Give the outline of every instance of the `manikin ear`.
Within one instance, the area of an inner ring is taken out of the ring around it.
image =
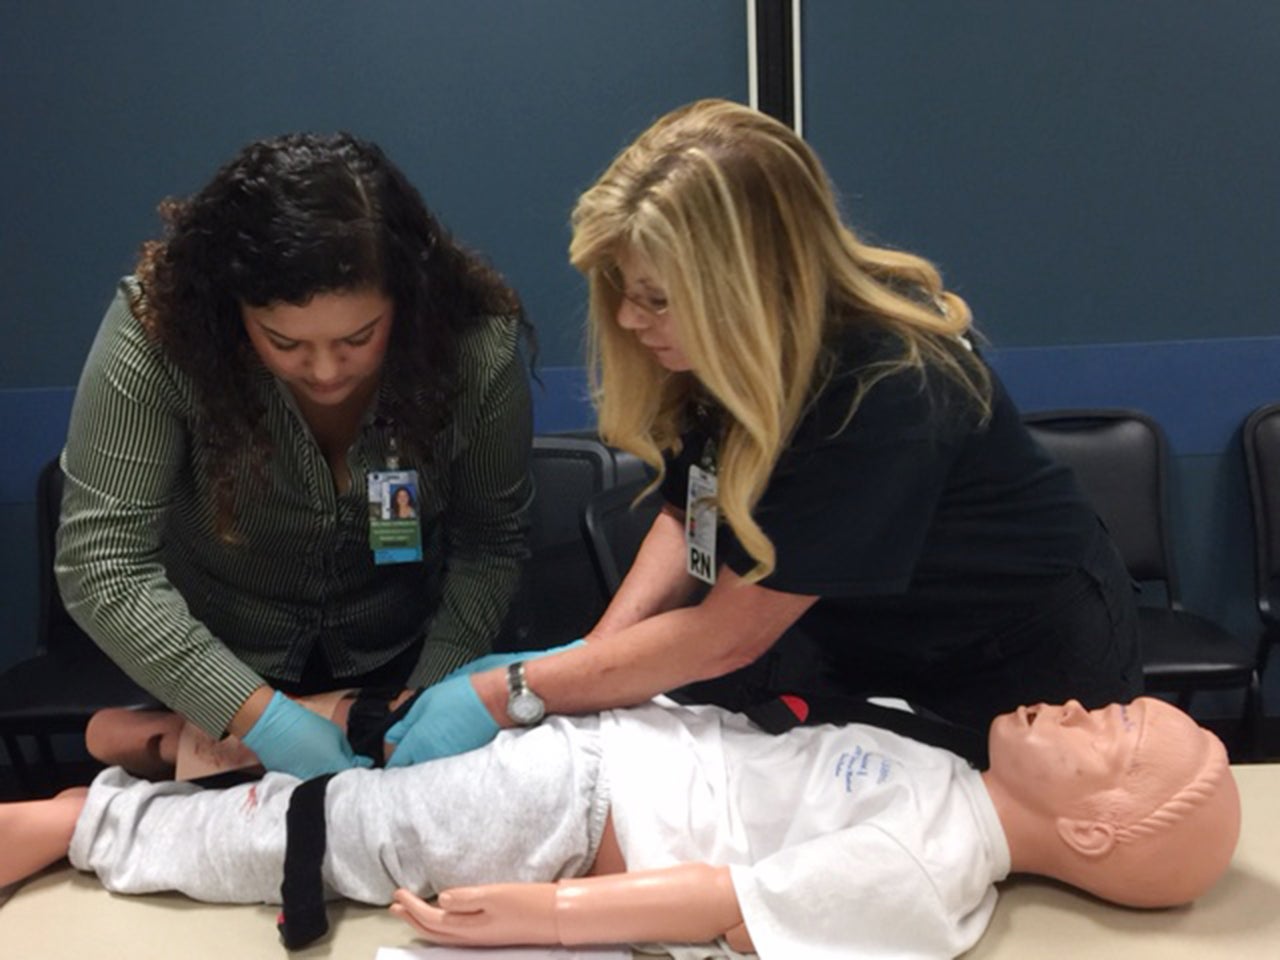
[[[1115,832],[1113,826],[1102,821],[1059,817],[1056,821],[1057,832],[1065,844],[1081,856],[1094,859],[1106,856],[1115,846]]]

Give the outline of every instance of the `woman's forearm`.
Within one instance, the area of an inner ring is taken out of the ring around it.
[[[780,592],[744,583],[731,571],[723,569],[715,588],[700,604],[652,616],[614,634],[525,664],[526,680],[552,713],[584,713],[639,703],[687,683],[723,675],[757,660],[817,598]],[[481,699],[499,724],[508,723],[505,712],[507,695],[505,671],[493,670],[478,674],[472,678]]]
[[[656,517],[644,539],[632,565],[599,621],[586,636],[588,640],[609,636],[657,614],[680,607],[693,595],[697,582],[685,571],[683,522],[680,512],[667,505]]]
[[[531,400],[518,349],[518,325],[493,322],[475,331],[460,355],[466,383],[457,416],[468,410],[475,415],[460,426],[470,442],[448,466],[450,498],[443,513],[447,555],[439,602],[426,621],[422,654],[410,677],[410,686],[430,686],[458,667],[490,651],[518,589],[529,554],[528,537],[533,488],[530,472]]]
[[[262,715],[274,694],[274,690],[269,686],[265,684],[256,689],[244,702],[228,723],[227,732],[241,739],[248,732]]]
[[[171,503],[193,439],[188,430],[188,406],[180,383],[130,309],[128,297],[122,290],[112,304],[87,359],[73,407],[63,457],[64,489],[55,565],[59,589],[68,613],[137,683],[217,737],[263,680],[199,622],[169,576],[161,557]]]

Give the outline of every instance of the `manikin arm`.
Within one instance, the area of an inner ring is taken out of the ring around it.
[[[727,868],[698,863],[685,863],[662,869],[542,883],[491,884],[443,891],[434,907],[405,889],[399,890],[391,909],[429,941],[449,945],[482,946],[654,942],[709,942],[723,936],[734,949],[746,952],[753,950]]]
[[[79,787],[65,790],[53,798],[0,804],[0,849],[5,853],[0,858],[0,888],[31,876],[67,855],[73,832],[88,792],[87,788]]]
[[[259,762],[255,754],[235,737],[214,739],[179,715],[166,711],[138,711],[121,708],[106,708],[93,714],[86,731],[86,745],[91,755],[108,766],[121,765],[135,775],[151,779],[189,779],[257,766]],[[346,731],[348,717],[357,691],[340,690],[294,698],[297,702]],[[390,700],[388,710],[394,710],[414,692],[405,689]],[[384,757],[389,754],[392,745],[385,745]]]

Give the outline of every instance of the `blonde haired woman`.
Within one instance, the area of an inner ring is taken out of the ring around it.
[[[1130,699],[1142,690],[1134,599],[1123,563],[1068,473],[1033,443],[1003,387],[973,348],[970,310],[920,256],[867,245],[841,222],[831,188],[816,156],[789,128],[747,107],[708,99],[661,118],[618,157],[576,206],[571,259],[590,282],[591,359],[600,433],[655,466],[665,504],[618,594],[585,644],[529,664],[526,670],[480,672],[426,692],[408,727],[448,715],[480,739],[484,725],[514,722],[507,705],[535,693],[549,711],[576,712],[633,703],[676,688],[738,709],[780,693],[902,696],[976,731],[1019,703],[1079,699],[1091,706]],[[433,755],[426,735],[412,750]],[[713,584],[694,604],[699,579]]]

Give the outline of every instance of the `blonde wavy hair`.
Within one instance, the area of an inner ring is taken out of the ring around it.
[[[614,160],[597,182],[581,196],[574,211],[570,260],[589,282],[588,348],[591,389],[602,437],[663,471],[662,453],[678,450],[691,403],[704,391],[727,413],[718,442],[718,509],[756,564],[745,579],[754,583],[775,569],[775,548],[751,515],[780,456],[807,408],[834,372],[837,358],[829,346],[844,324],[874,324],[894,335],[901,345],[899,356],[865,367],[847,416],[853,417],[864,394],[880,379],[908,369],[939,371],[959,384],[984,419],[989,415],[991,387],[988,371],[969,349],[957,349],[958,339],[971,329],[971,311],[960,297],[944,289],[937,269],[918,255],[867,245],[841,222],[833,190],[817,156],[790,128],[755,110],[723,100],[700,100],[662,117]],[[622,296],[616,279],[618,258],[629,251],[645,258],[661,278],[693,375],[667,372],[636,338],[615,323]]]

